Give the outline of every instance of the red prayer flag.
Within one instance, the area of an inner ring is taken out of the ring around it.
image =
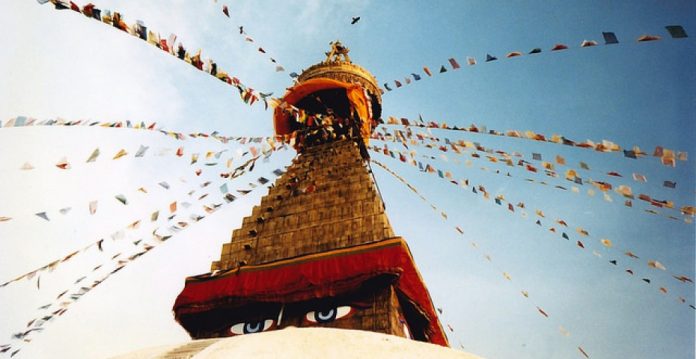
[[[453,58],[450,58],[449,61],[453,69],[459,69],[460,67],[460,66],[457,61]]]

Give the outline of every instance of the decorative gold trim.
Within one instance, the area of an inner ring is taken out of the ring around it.
[[[348,56],[349,49],[343,46],[339,41],[331,42],[332,47],[331,51],[326,53],[327,57],[325,61],[319,63],[311,66],[302,72],[297,79],[300,83],[315,78],[328,78],[344,82],[361,84],[371,94],[376,97],[379,104],[381,104],[381,92],[378,87],[377,80],[371,73],[362,67],[351,62]]]

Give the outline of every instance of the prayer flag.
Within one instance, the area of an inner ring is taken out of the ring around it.
[[[58,168],[66,170],[66,169],[70,169],[71,167],[66,158],[64,156],[56,165]]]
[[[147,146],[140,145],[139,149],[138,150],[135,155],[135,157],[143,157],[145,153],[149,147]]]
[[[467,57],[467,61],[468,65],[472,66],[475,65],[476,65],[476,59],[472,57]]]
[[[122,194],[118,194],[120,195],[116,195],[115,198],[124,205],[127,205],[127,198]]]
[[[569,48],[566,45],[562,44],[557,44],[550,50],[552,51],[556,51],[565,50]]]
[[[384,83],[384,86],[387,91],[393,91],[391,90],[393,89],[389,88],[388,83]]]
[[[517,51],[514,51],[509,53],[505,56],[508,58],[512,58],[515,57],[522,56],[522,53]]]
[[[665,271],[666,269],[666,267],[661,263],[657,261],[653,260],[649,261],[648,262],[648,266],[655,269],[659,269]]]
[[[647,178],[643,175],[637,173],[633,173],[633,179],[638,182],[647,182]]]
[[[668,26],[664,27],[668,30],[672,38],[686,38],[687,36],[686,32],[685,31],[682,26],[676,25],[670,25],[672,26]]]
[[[432,74],[429,68],[427,67],[423,67],[424,72],[429,76],[432,76]]]
[[[443,64],[440,69],[439,73],[443,73],[448,71],[447,70]]]
[[[36,213],[35,215],[41,218],[42,218],[47,221],[50,221],[49,217],[48,217],[46,212],[38,212],[40,213]]]
[[[672,188],[672,189],[676,188],[676,182],[666,180],[663,182],[663,186],[668,188]]]
[[[600,241],[602,244],[603,245],[608,248],[611,248],[613,245],[612,241],[608,239],[601,239]]]
[[[417,74],[413,73],[410,75],[412,75],[415,81],[419,81],[421,78],[421,76]]]
[[[635,259],[639,259],[639,257],[630,251],[628,251],[624,253],[625,255]]]
[[[497,60],[497,57],[493,56],[489,54],[488,55],[487,53],[485,62],[489,62]]]
[[[673,275],[673,277],[683,283],[690,282],[688,283],[693,283],[693,282],[690,278],[683,275],[677,276]]]
[[[26,162],[22,165],[23,166],[19,168],[22,170],[31,170],[35,168],[28,162]]]
[[[453,58],[450,58],[449,61],[453,69],[459,69],[460,67],[460,66],[457,61]]]
[[[589,356],[582,347],[579,346],[578,349],[583,355],[585,358],[589,359]]]
[[[595,41],[591,40],[584,40],[581,44],[580,46],[583,47],[587,47],[596,46],[599,44]]]
[[[125,150],[125,149],[121,149],[113,158],[115,160],[120,158],[128,154],[127,153]]]
[[[98,200],[97,202],[96,200],[94,201],[89,202],[89,211],[91,215],[94,215],[96,213],[97,209]]]
[[[93,162],[94,162],[99,155],[100,153],[99,148],[96,148],[89,157],[86,162],[88,163]]]
[[[529,53],[530,54],[537,54],[542,52],[541,48],[536,48],[532,49]]]
[[[646,35],[648,34],[638,37],[637,42],[641,42],[656,41],[661,39],[661,37],[656,35]]]
[[[603,32],[602,34],[604,38],[605,42],[606,45],[611,44],[618,44],[619,42],[614,32]]]

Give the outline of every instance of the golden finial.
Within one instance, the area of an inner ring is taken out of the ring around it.
[[[331,47],[330,51],[325,53],[327,57],[324,63],[334,62],[344,62],[351,63],[350,56],[349,58],[348,54],[350,50],[347,47],[343,46],[339,40],[330,42]],[[343,61],[339,58],[342,56],[343,57]]]

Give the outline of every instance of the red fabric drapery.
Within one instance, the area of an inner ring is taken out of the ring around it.
[[[394,287],[416,305],[428,319],[429,342],[447,347],[447,340],[438,320],[428,292],[416,268],[405,241],[401,238],[394,238],[378,242],[254,266],[247,266],[214,276],[207,275],[188,278],[185,287],[175,301],[174,310],[177,320],[182,316],[188,316],[208,311],[226,303],[245,302],[294,302],[337,295],[355,289],[368,279],[385,274],[399,275]]]

